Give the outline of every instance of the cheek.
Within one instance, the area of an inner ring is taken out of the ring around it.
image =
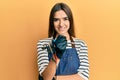
[[[69,20],[66,24],[66,25],[68,28],[69,30],[70,24]]]
[[[54,24],[54,28],[57,32],[58,28],[58,23],[56,22],[52,23]]]
[[[65,24],[70,25],[70,21],[68,19],[66,22],[65,20]]]
[[[59,24],[59,22],[57,21],[52,23],[55,25],[53,26],[58,26]]]

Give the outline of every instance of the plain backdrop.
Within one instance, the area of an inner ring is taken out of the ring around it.
[[[120,80],[120,1],[118,0],[0,0],[0,80],[37,80],[38,75],[37,56],[37,48],[36,48],[38,40],[41,39],[47,38],[48,30],[48,26],[49,14],[51,9],[55,3],[60,2],[64,2],[69,5],[73,13],[75,25],[76,38],[77,37],[83,40],[87,43],[88,47],[90,66],[90,80]]]

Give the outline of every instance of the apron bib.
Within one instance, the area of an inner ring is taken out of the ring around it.
[[[78,57],[77,52],[75,48],[69,48],[71,49],[66,49],[66,50],[61,59],[57,69],[56,71],[56,75],[65,75],[76,74],[77,73],[77,69],[78,69],[80,65],[80,61]]]
[[[77,69],[78,69],[80,65],[80,61],[78,56],[77,51],[75,48],[75,46],[76,45],[72,44],[72,48],[66,49],[66,50],[63,55],[61,59],[57,68],[55,76],[56,75],[65,75],[76,74],[77,73]],[[48,53],[50,54],[48,54],[49,60],[49,62],[52,57],[52,54]],[[43,79],[39,74],[39,80],[43,80]],[[72,38],[71,36],[71,41],[74,42]]]

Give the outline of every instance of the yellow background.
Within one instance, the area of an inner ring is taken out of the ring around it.
[[[78,38],[85,40],[85,42],[87,42],[89,50],[90,70],[90,80],[120,80],[120,1],[118,0],[45,0],[1,0],[0,3],[0,80],[37,80],[38,71],[37,70],[37,54],[36,45],[39,39],[41,39],[47,37],[48,25],[49,12],[53,5],[57,2],[64,2],[68,4],[72,10],[73,14],[74,14],[75,26],[76,34]]]

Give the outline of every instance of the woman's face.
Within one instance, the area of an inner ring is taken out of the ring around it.
[[[64,11],[62,10],[58,10],[60,11],[55,12],[54,16],[54,20],[53,24],[54,22],[54,27],[58,35],[59,34],[67,36],[68,34],[68,30],[70,26],[70,23],[68,17]]]

